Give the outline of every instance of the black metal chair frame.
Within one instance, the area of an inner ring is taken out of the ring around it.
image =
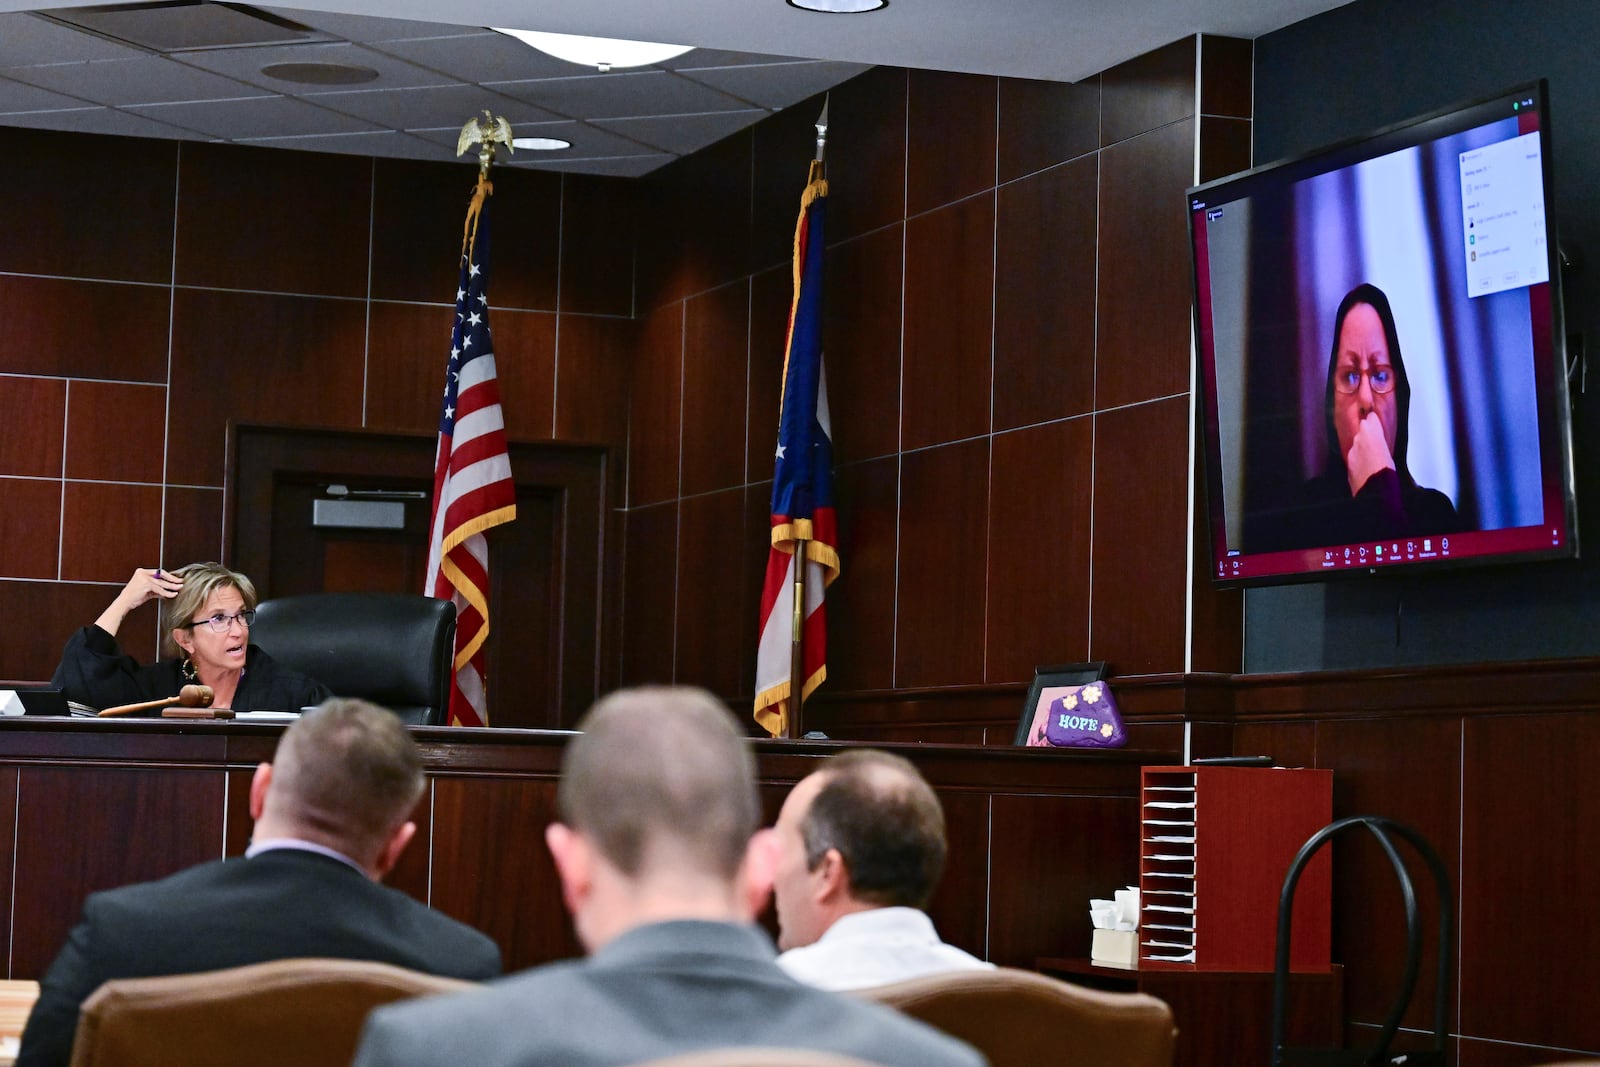
[[[1448,873],[1433,847],[1415,829],[1381,816],[1351,816],[1328,825],[1309,838],[1292,861],[1280,894],[1274,978],[1271,1046],[1273,1067],[1300,1065],[1310,1067],[1372,1066],[1404,1063],[1409,1067],[1428,1067],[1445,1065],[1449,1010],[1449,984],[1453,955],[1454,908]],[[1400,884],[1406,916],[1407,951],[1400,989],[1374,1045],[1368,1053],[1357,1050],[1289,1048],[1284,1045],[1284,1036],[1292,918],[1295,890],[1303,870],[1320,848],[1338,834],[1362,826],[1371,832],[1388,858]],[[1434,1048],[1404,1053],[1392,1059],[1388,1051],[1414,994],[1419,973],[1422,937],[1415,890],[1409,873],[1390,835],[1398,835],[1410,843],[1432,871],[1439,904],[1438,974],[1434,1010]]]

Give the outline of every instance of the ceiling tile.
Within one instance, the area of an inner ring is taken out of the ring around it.
[[[0,113],[28,112],[57,109],[80,109],[85,107],[87,102],[83,100],[18,82],[6,82],[0,78]]]
[[[681,75],[764,108],[781,109],[835,86],[869,68],[858,64],[804,61],[803,62],[685,69],[678,71]]]
[[[239,138],[238,142],[259,146],[378,157],[413,159],[435,161],[448,161],[450,155],[436,145],[401,132],[382,130],[356,133],[301,136],[251,138]]]
[[[395,89],[447,84],[449,78],[388,55],[344,42],[215,50],[199,53],[186,53],[180,57],[182,62],[276,92],[298,93],[335,87],[331,86],[310,86],[280,79],[262,73],[264,67],[281,63],[328,63],[367,68],[377,72],[379,78],[360,84],[369,88]]]
[[[211,137],[232,140],[281,135],[288,129],[306,135],[361,132],[373,130],[373,124],[306,103],[294,98],[276,96],[242,100],[151,105],[128,109],[148,117],[198,130]]]
[[[461,81],[483,83],[494,81],[570,76],[587,70],[540,52],[511,37],[490,31],[476,36],[451,37],[423,40],[388,41],[373,44],[377,49]]]
[[[495,82],[491,87],[509,96],[522,99],[563,115],[588,119],[633,117],[645,115],[688,114],[742,109],[747,105],[740,101],[688,79],[666,71],[639,70],[535,81]]]
[[[538,169],[620,177],[639,177],[679,158],[670,154],[653,154],[649,155],[606,157],[595,159],[578,159],[562,161],[549,161],[542,163]]]
[[[766,110],[750,110],[707,114],[619,119],[595,120],[594,125],[676,154],[688,154],[728,136],[766,116]]]
[[[205,136],[198,131],[152,120],[141,116],[104,107],[93,107],[67,110],[40,111],[23,114],[9,114],[4,116],[3,125],[91,134],[166,139],[201,139]]]
[[[469,34],[480,35],[486,32],[482,27],[456,26],[438,22],[427,22],[290,8],[259,7],[260,9],[351,41],[382,41],[465,35]]]
[[[455,124],[456,130],[485,109],[506,117],[516,132],[525,124],[549,121],[557,117],[532,105],[503,96],[475,85],[450,84],[442,86],[385,91],[374,90],[298,94],[309,102],[395,129],[437,129]]]
[[[135,59],[105,61],[7,69],[6,76],[44,88],[108,105],[118,106],[226,99],[265,95],[263,90],[158,56],[142,56]]]
[[[651,146],[642,145],[628,137],[608,132],[577,121],[568,120],[548,123],[531,123],[512,127],[516,137],[553,137],[571,141],[573,148],[555,153],[529,150],[515,151],[501,161],[526,162],[551,160],[564,157],[593,157],[647,153],[652,151]],[[459,126],[432,130],[411,130],[414,135],[446,145],[454,152],[460,128]]]
[[[135,49],[76,31],[38,16],[26,13],[7,13],[0,16],[0,66],[16,66],[43,63],[60,63],[123,58],[135,58],[145,54]]]

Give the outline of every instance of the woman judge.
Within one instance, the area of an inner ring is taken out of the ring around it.
[[[275,664],[263,650],[249,646],[249,628],[255,613],[256,591],[248,578],[217,563],[194,563],[174,571],[139,569],[95,622],[74,634],[69,640],[51,683],[72,700],[98,709],[176,696],[184,685],[196,683],[212,688],[212,707],[251,711],[296,711],[332,697],[330,690],[308,677]],[[117,632],[128,612],[155,598],[163,601],[164,653],[172,657],[146,667],[121,652],[116,640]]]

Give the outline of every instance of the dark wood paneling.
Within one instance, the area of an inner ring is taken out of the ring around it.
[[[166,380],[170,293],[165,287],[106,283],[55,278],[0,277],[0,318],[7,326],[0,338],[0,372],[108,378],[108,354],[114,354],[114,377],[124,380],[159,382]]]
[[[552,313],[496,309],[492,317],[493,342],[506,431],[510,437],[523,440],[548,440],[552,438],[556,351],[556,315]],[[442,343],[437,357],[441,390],[448,345]],[[436,399],[427,407],[437,409]]]
[[[1186,391],[1189,383],[1191,276],[1183,193],[1193,177],[1193,130],[1191,123],[1179,122],[1101,152],[1100,195],[1098,337],[1095,403],[1101,409]]]
[[[614,448],[618,456],[624,455],[627,434],[632,358],[639,326],[631,320],[563,314],[559,317],[556,377],[556,433],[557,439],[606,443]]]
[[[742,487],[684,499],[678,504],[681,517],[676,564],[678,580],[673,678],[681,683],[703,687],[731,701],[739,694],[741,641],[728,638],[756,625],[754,616],[742,613],[741,573],[729,573],[745,556],[745,547],[757,531],[745,529],[745,495]]]
[[[223,484],[225,422],[360,427],[366,310],[361,302],[240,293],[179,290],[176,294],[169,424],[168,481],[217,487]]]
[[[561,271],[560,310],[564,313],[630,316],[634,313],[634,290],[631,252],[639,230],[639,217],[636,210],[637,182],[619,179],[571,174],[562,177],[561,196]],[[548,244],[548,236],[539,235]]]
[[[746,130],[691,156],[682,158],[652,174],[640,195],[640,217],[649,219],[648,227],[636,232],[638,241],[636,310],[642,312],[734,280],[748,273],[752,159],[751,134]]]
[[[1452,1038],[1448,1045],[1455,1050],[1454,1063],[1459,1067],[1551,1067],[1598,1062],[1593,1051],[1582,1053],[1544,1045],[1511,1045],[1492,1041]]]
[[[1488,717],[1467,719],[1462,737],[1464,790],[1473,799],[1462,808],[1460,885],[1474,887],[1461,906],[1461,1032],[1506,1041],[1544,1044],[1567,1049],[1600,1050],[1600,1016],[1571,1008],[1572,984],[1591,962],[1600,931],[1591,896],[1596,866],[1589,834],[1600,822],[1600,793],[1593,788],[1585,756],[1600,751],[1600,717],[1591,714]],[[1536,953],[1528,953],[1523,935],[1530,925],[1549,927],[1553,933]],[[1531,900],[1550,921],[1528,920],[1522,914]],[[1449,777],[1440,774],[1440,787],[1448,787]],[[1430,758],[1434,753],[1416,750],[1417,757]]]
[[[996,105],[998,80],[991,76],[916,69],[910,71],[908,94],[907,214],[912,217],[993,187],[997,132]]]
[[[840,516],[841,577],[828,590],[829,654],[829,691],[840,691],[890,688],[894,679],[895,619],[899,457],[891,455],[882,459],[841,466],[836,470],[836,488]]]
[[[943,940],[982,958],[987,955],[989,904],[988,893],[990,853],[990,797],[976,793],[941,791],[939,797],[946,823],[947,854],[945,870],[937,885],[927,910]]]
[[[683,353],[683,304],[676,302],[652,311],[645,319],[635,362],[632,397],[629,410],[628,478],[627,501],[631,508],[673,498],[679,495],[681,394]]]
[[[61,579],[65,581],[89,581],[126,582],[136,567],[156,565],[160,555],[162,487],[158,486],[66,482],[62,503]]]
[[[989,906],[989,959],[1000,965],[1031,968],[1039,955],[1088,956],[1092,931],[1082,912],[1089,898],[1105,898],[1115,889],[1135,883],[1138,876],[1138,836],[1123,829],[1138,817],[1136,799],[1099,797],[995,796],[992,801],[992,845]],[[1047,826],[1071,831],[1041,835],[1037,828]]]
[[[54,579],[58,573],[63,485],[60,481],[0,477],[0,573],[7,577]]]
[[[989,441],[985,438],[903,454],[901,479],[900,556],[896,611],[897,627],[894,685],[901,687],[971,684],[983,679],[983,621],[988,483]]]
[[[0,435],[0,475],[57,478],[62,476],[67,383],[61,380],[25,377],[0,377],[0,406],[7,412],[8,432]]]
[[[67,639],[73,631],[94,621],[115,595],[115,589],[106,586],[30,581],[0,581],[0,601],[9,618],[29,620],[26,625],[8,626],[4,641],[0,641],[0,678],[41,684],[51,677]],[[145,634],[153,633],[153,616],[147,616]],[[145,642],[153,654],[154,646],[152,639]],[[125,651],[133,643],[124,640]]]
[[[69,386],[65,470],[67,478],[161,483],[167,395],[166,389],[156,386],[95,381],[78,381]]]
[[[896,224],[831,248],[826,263],[824,343],[836,463],[887,455],[897,451],[900,438],[902,297],[904,226]]]
[[[1100,101],[1100,78],[1096,76],[1072,83],[1001,78],[998,84],[998,179],[1004,183],[1094,151],[1099,145]]]
[[[1188,398],[1184,396],[1095,415],[1094,476],[1095,524],[1093,531],[1090,659],[1106,660],[1115,676],[1181,670],[1184,664],[1185,597],[1186,565]]]
[[[186,143],[180,157],[181,203],[177,219],[175,277],[179,284],[364,298],[366,291],[373,162],[369,159],[229,145]]]
[[[1189,670],[1231,673],[1244,669],[1244,592],[1239,589],[1219,589],[1212,580],[1213,568],[1208,511],[1204,493],[1204,449],[1197,445],[1193,449],[1192,484],[1195,490],[1191,529],[1192,549],[1190,648]]]
[[[1253,94],[1253,40],[1204,34],[1200,37],[1200,109],[1203,114],[1248,118],[1252,116]]]
[[[758,272],[791,262],[800,200],[807,183],[809,164],[815,154],[816,124],[827,97],[820,95],[790,105],[752,128],[753,155],[752,214],[749,261],[753,270]],[[833,130],[828,130],[828,146],[833,146]]]
[[[517,970],[539,962],[583,954],[562,904],[558,878],[539,831],[555,818],[556,781],[450,778],[434,780],[434,846],[431,900],[434,907],[485,932],[501,946],[506,970]],[[506,838],[507,828],[515,828],[514,848]]]
[[[626,566],[623,582],[622,658],[621,681],[628,685],[672,682],[675,656],[676,610],[679,504],[672,503],[628,511],[626,518]]]
[[[990,428],[993,302],[995,198],[990,192],[907,222],[903,375],[902,449],[912,449],[986,433]]]
[[[436,304],[408,304],[374,301],[368,306],[365,384],[365,425],[372,429],[437,433],[445,370],[451,337],[452,307]]]
[[[994,427],[997,431],[1091,411],[1094,400],[1096,293],[1095,261],[1087,255],[1067,254],[1064,250],[1093,248],[1096,239],[1098,161],[1092,157],[1056,167],[1000,188],[998,195],[995,282]]]
[[[1229,175],[1249,168],[1251,164],[1251,142],[1252,128],[1249,119],[1241,119],[1206,116],[1201,118],[1199,162],[1199,180],[1204,182]]]
[[[1447,719],[1374,719],[1319,723],[1317,729],[1317,765],[1334,770],[1334,818],[1376,813],[1406,824],[1425,836],[1446,863],[1454,884],[1459,884],[1461,768],[1461,722]],[[1346,965],[1350,1020],[1380,1024],[1385,1019],[1400,986],[1405,940],[1404,913],[1393,871],[1370,834],[1351,831],[1333,843],[1335,918],[1333,956]],[[1435,894],[1424,866],[1413,868],[1424,935],[1423,966],[1404,1025],[1431,1030],[1438,920]]]
[[[7,211],[0,226],[0,271],[169,283],[171,276],[171,255],[178,149],[176,142],[110,137],[86,138],[84,134],[9,128],[0,131],[0,156],[8,162],[0,171],[0,202],[20,209]],[[72,165],[92,151],[94,166]],[[101,351],[84,354],[97,359]]]
[[[222,558],[224,554],[223,529],[224,495],[221,490],[169,487],[164,490],[162,554],[163,566],[176,566],[185,561],[202,561]]]
[[[18,780],[19,772],[15,767],[0,768],[0,895],[0,899],[14,900],[15,842]],[[4,977],[11,978],[12,924],[8,922],[0,930],[0,949],[7,963]]]
[[[876,67],[831,90],[830,96],[837,98],[831,108],[828,135],[828,158],[834,162],[834,173],[830,175],[830,202],[829,239],[837,242],[902,220],[906,214],[905,182],[907,142],[906,121],[908,70],[895,67]]]
[[[747,379],[750,356],[750,284],[743,280],[684,301],[683,446],[680,494],[686,496],[744,484],[747,479],[744,467],[746,431],[742,414],[748,410]]]
[[[751,280],[751,320],[748,374],[745,455],[747,478],[771,480],[774,469],[789,313],[793,295],[792,276],[789,268],[775,268],[755,275]],[[838,386],[835,370],[841,363],[827,331],[834,314],[830,307],[824,326],[824,360],[829,376],[829,398],[831,410],[838,410],[835,398],[847,401],[846,390]],[[839,454],[839,429],[844,417],[835,417],[833,441],[836,462]]]
[[[1308,722],[1286,723],[1248,723],[1236,725],[1232,731],[1233,742],[1231,755],[1270,755],[1279,766],[1296,767],[1317,767],[1317,724]]]
[[[20,772],[16,833],[16,876],[11,973],[32,978],[42,974],[64,941],[88,893],[163,876],[222,854],[224,777],[218,769],[130,769],[57,768],[29,766]]]
[[[1110,145],[1194,114],[1197,47],[1195,37],[1187,37],[1106,70],[1101,76],[1102,92],[1101,144]]]
[[[1090,519],[1092,504],[1093,419],[1082,417],[994,436],[989,513],[986,650],[986,681],[1031,681],[1035,666],[1087,659],[1089,645],[1089,602],[1081,593],[1090,587]]]
[[[384,159],[373,161],[372,297],[376,299],[453,302],[459,268],[464,218],[476,184],[471,168]],[[494,191],[487,208],[491,238],[489,295],[492,307],[554,311],[562,188],[560,175],[502,168],[494,172]]]
[[[770,534],[772,485],[770,481],[751,484],[744,488],[743,512],[746,531],[740,553],[739,607],[733,631],[737,636],[739,671],[739,684],[736,693],[740,698],[754,694],[757,645],[759,638],[760,603],[765,579],[765,571],[771,552]],[[829,633],[836,633],[832,625],[835,583],[828,591]],[[747,707],[740,699],[729,702],[742,720]],[[833,656],[831,651],[828,659],[830,672]],[[830,643],[830,649],[837,649],[837,641]],[[757,735],[755,727],[750,731]]]
[[[386,884],[407,894],[422,903],[430,903],[431,886],[430,879],[434,838],[432,823],[433,802],[431,781],[409,819],[418,826],[411,842],[402,853],[395,866],[383,880]]]

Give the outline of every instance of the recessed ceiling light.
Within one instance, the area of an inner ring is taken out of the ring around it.
[[[888,6],[888,0],[785,0],[790,6],[809,11],[825,13],[865,13],[881,9]]]
[[[490,27],[498,32],[514,37],[533,48],[560,59],[580,65],[595,67],[603,72],[611,69],[642,66],[663,62],[691,50],[695,46],[685,46],[504,28]]]
[[[261,73],[277,80],[310,85],[345,85],[369,82],[379,77],[379,72],[373,69],[357,65],[334,63],[301,63],[274,63],[261,68]]]
[[[566,139],[551,137],[519,137],[512,140],[513,149],[522,149],[538,151],[557,151],[570,148],[572,143]]]

